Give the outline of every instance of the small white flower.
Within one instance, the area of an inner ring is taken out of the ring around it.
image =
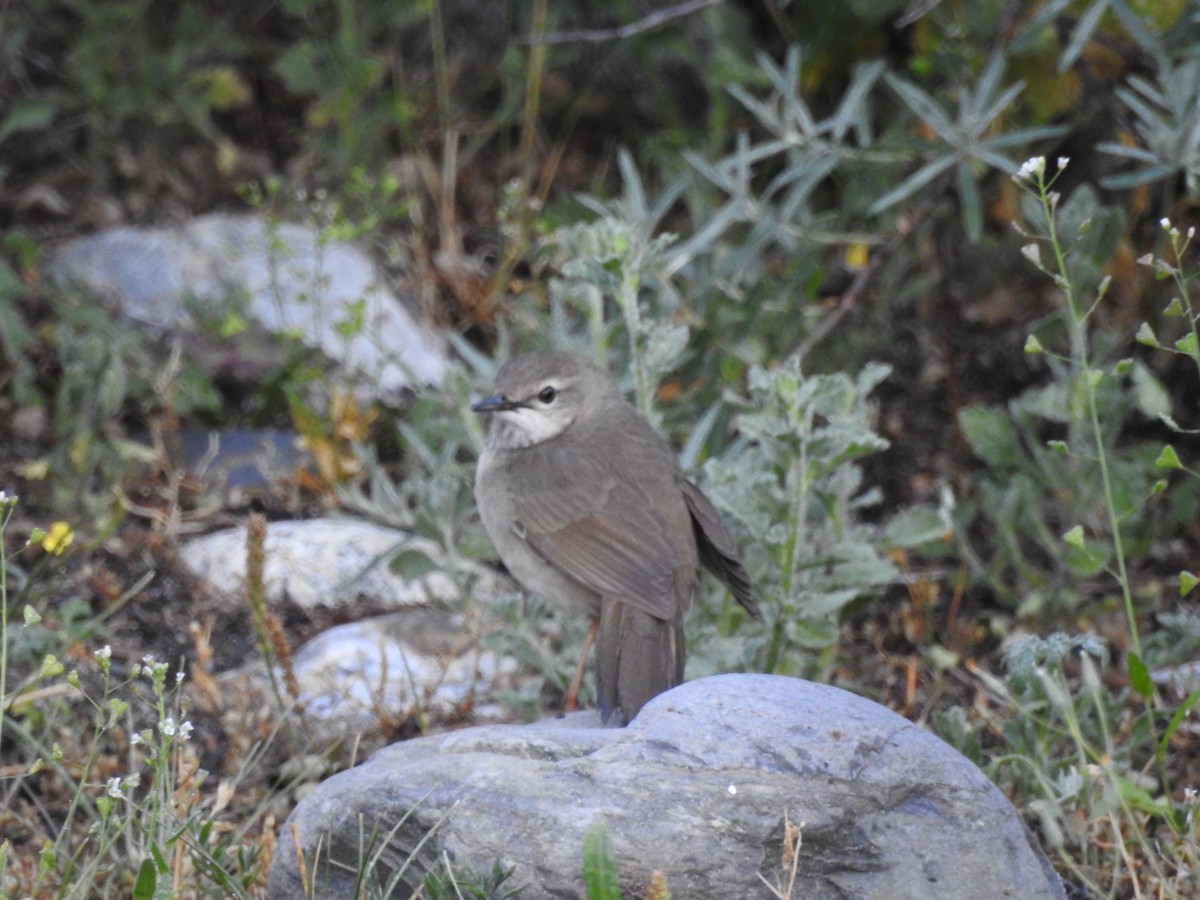
[[[179,734],[180,740],[186,742],[189,738],[194,729],[193,725],[190,721],[186,720],[179,725]]]
[[[1187,232],[1187,236],[1189,240],[1193,238],[1196,230],[1195,226],[1190,226]]]
[[[106,792],[109,797],[115,799],[123,799],[124,796],[122,788],[121,779],[118,777],[110,777],[107,782]]]
[[[1057,157],[1057,168],[1060,170],[1065,169],[1071,159],[1068,157]]]
[[[110,660],[112,653],[111,645],[106,645],[96,651],[95,656],[97,659]]]
[[[1033,157],[1023,163],[1014,179],[1020,181],[1030,181],[1041,178],[1044,174],[1045,168],[1045,157]]]
[[[167,717],[160,725],[160,729],[165,736],[172,737],[177,733],[177,727],[173,717]]]
[[[176,673],[176,684],[181,685],[185,677],[185,673],[181,670]]]
[[[143,739],[141,733],[135,732],[131,737],[130,741],[132,746],[137,746],[143,743]]]
[[[160,682],[164,678],[169,667],[169,663],[157,661],[152,655],[147,654],[142,660],[142,672],[151,682]]]
[[[1169,218],[1163,216],[1159,223],[1161,227],[1165,230],[1169,230],[1171,227],[1171,223]]]

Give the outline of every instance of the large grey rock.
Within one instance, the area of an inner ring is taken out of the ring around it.
[[[314,229],[295,223],[270,224],[263,216],[215,214],[196,218],[179,227],[119,227],[64,243],[52,256],[47,273],[60,284],[80,286],[114,305],[122,315],[164,333],[195,333],[204,322],[220,322],[231,311],[276,335],[293,334],[346,369],[350,382],[373,399],[397,400],[406,390],[441,382],[449,367],[442,340],[428,325],[418,322],[382,282],[370,257],[349,243],[324,240]],[[226,351],[231,353],[236,339],[228,338]]]
[[[523,886],[522,898],[581,897],[583,836],[599,821],[609,830],[623,890],[640,897],[652,870],[664,872],[672,895],[690,900],[771,897],[758,875],[783,881],[781,847],[785,818],[803,827],[798,879],[792,896],[799,898],[953,898],[959,900],[1062,898],[1062,887],[1011,805],[975,766],[935,736],[883,707],[836,688],[776,676],[726,675],[692,681],[654,699],[626,729],[597,729],[593,713],[525,726],[487,726],[393,745],[323,783],[298,806],[285,824],[268,882],[271,898],[302,896],[294,839],[308,862],[320,859],[313,897],[353,897],[360,855],[379,854],[374,873],[380,883],[414,857],[393,896],[408,897],[425,872],[446,859],[457,872],[487,872],[496,858],[517,869],[506,886]]]

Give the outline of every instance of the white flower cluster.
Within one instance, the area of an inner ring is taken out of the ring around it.
[[[160,729],[163,735],[167,737],[174,737],[178,736],[180,740],[186,742],[189,738],[194,728],[191,722],[187,720],[177,724],[173,717],[167,717],[160,725]]]
[[[1160,226],[1174,239],[1178,239],[1181,235],[1179,229],[1172,224],[1169,218],[1164,217],[1160,221]],[[1189,240],[1194,237],[1196,229],[1192,226],[1187,229],[1186,236]]]
[[[1040,183],[1045,177],[1046,157],[1033,157],[1024,162],[1013,177],[1014,181],[1021,182],[1031,182]],[[1057,168],[1060,172],[1068,165],[1070,157],[1058,157],[1056,161]]]
[[[115,776],[108,779],[106,785],[106,792],[107,796],[113,799],[124,799],[126,796],[126,791],[138,787],[140,783],[140,776],[136,773],[123,777]]]

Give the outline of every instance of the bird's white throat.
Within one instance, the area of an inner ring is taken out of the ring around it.
[[[488,447],[494,449],[517,449],[534,445],[556,437],[563,432],[571,420],[547,414],[544,410],[522,408],[500,411],[493,414],[493,419],[487,438]]]

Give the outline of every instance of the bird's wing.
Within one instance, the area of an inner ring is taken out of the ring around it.
[[[606,463],[566,449],[528,448],[521,452],[530,472],[542,472],[545,477],[524,479],[530,488],[513,497],[514,530],[543,560],[602,596],[631,605],[661,619],[673,619],[681,604],[690,602],[690,579],[694,584],[698,567],[686,510],[678,493],[669,489],[673,480],[670,470],[662,472],[668,490],[650,495],[643,472],[619,478]],[[679,597],[682,586],[687,596]]]
[[[758,619],[760,614],[748,575],[741,562],[736,542],[722,521],[716,509],[701,490],[680,474],[677,479],[693,523],[700,559],[703,565],[721,580],[750,615]]]

